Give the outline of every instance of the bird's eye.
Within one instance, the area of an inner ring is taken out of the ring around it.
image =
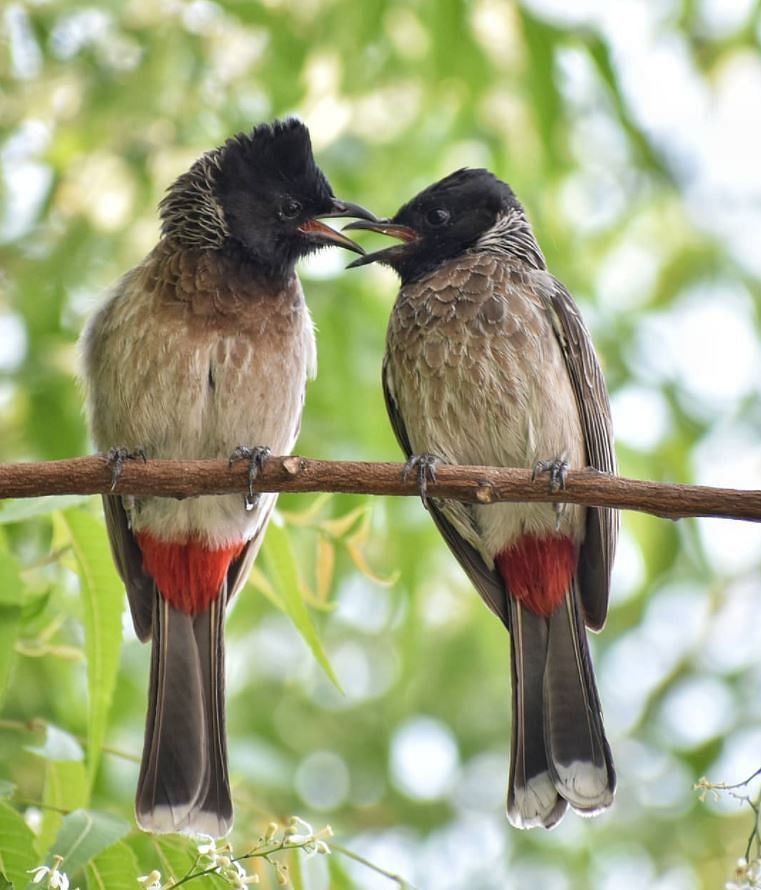
[[[448,222],[450,218],[450,213],[446,209],[440,208],[435,208],[427,212],[426,219],[429,224],[433,226],[441,226]]]
[[[281,206],[279,215],[283,219],[293,219],[298,216],[302,209],[301,203],[294,199],[289,199],[285,200]]]

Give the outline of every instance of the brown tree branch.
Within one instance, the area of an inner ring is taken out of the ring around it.
[[[441,464],[437,469],[435,482],[429,482],[428,493],[430,497],[446,497],[468,502],[491,503],[501,501],[569,502],[641,511],[672,519],[694,516],[761,521],[761,491],[728,489],[633,480],[604,474],[589,468],[569,471],[565,490],[550,494],[545,476],[532,480],[530,470]],[[414,474],[404,479],[403,464],[313,460],[297,456],[271,457],[254,484],[255,491],[286,492],[335,492],[376,495],[410,496],[419,493]],[[181,461],[155,460],[127,460],[113,492],[118,494],[153,495],[181,498],[206,494],[243,493],[247,488],[247,462],[237,462],[231,469],[225,460]],[[112,492],[112,470],[103,456],[98,455],[67,460],[31,463],[0,464],[0,498],[25,498],[59,494],[100,494]]]

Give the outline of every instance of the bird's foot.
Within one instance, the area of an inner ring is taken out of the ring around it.
[[[429,507],[427,493],[428,482],[436,482],[436,469],[439,464],[443,463],[442,459],[435,455],[430,453],[421,453],[423,454],[411,455],[405,464],[402,474],[402,479],[406,481],[414,471],[416,475],[419,492],[423,505],[427,510]]]
[[[253,490],[253,483],[271,455],[271,448],[264,446],[255,446],[251,447],[242,445],[235,448],[229,458],[229,466],[240,460],[248,460],[248,491],[244,499],[245,507],[247,511],[253,510],[262,496]]]
[[[536,480],[537,476],[541,474],[547,473],[549,478],[549,492],[554,493],[565,488],[569,466],[567,462],[561,458],[557,457],[549,460],[540,460],[534,466],[532,472],[532,481]],[[566,506],[564,503],[553,502],[552,504],[555,514],[555,528],[557,532],[560,527],[560,522]]]
[[[130,460],[140,460],[147,463],[147,456],[145,450],[142,448],[131,450],[123,446],[117,446],[109,449],[104,455],[106,463],[111,469],[111,490],[114,490],[120,477],[126,462]]]

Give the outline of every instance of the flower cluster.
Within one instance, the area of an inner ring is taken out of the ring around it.
[[[726,786],[710,782],[707,777],[703,776],[693,785],[693,790],[699,791],[699,801],[704,802],[709,794],[716,800],[720,800],[720,790],[725,790]]]
[[[285,850],[300,849],[309,857],[318,854],[328,854],[332,851],[325,840],[334,834],[329,824],[316,832],[309,823],[294,815],[283,829],[275,821],[269,824],[263,835],[259,837],[257,844],[244,854],[235,856],[229,841],[218,847],[215,839],[207,835],[198,835],[196,860],[188,873],[179,880],[173,877],[163,883],[160,871],[155,870],[137,879],[143,890],[168,890],[198,877],[213,874],[221,879],[234,890],[242,890],[261,881],[258,874],[248,874],[241,862],[250,859],[263,859],[274,869],[277,883],[283,887],[289,883],[288,865],[278,861],[273,855]],[[63,876],[66,881],[65,885],[49,883],[48,887],[58,890],[68,890],[68,880]],[[51,870],[43,868],[43,876]]]
[[[331,826],[327,825],[316,833],[309,823],[297,816],[292,816],[284,832],[284,846],[299,847],[309,856],[317,854],[330,854],[330,848],[324,839],[334,836]]]
[[[753,859],[750,862],[744,857],[737,860],[733,879],[725,884],[726,890],[758,890],[761,886],[761,859]]]
[[[161,873],[157,870],[152,870],[149,874],[141,876],[137,878],[139,884],[146,890],[169,890],[177,884],[172,877],[166,882],[162,884]]]
[[[233,858],[232,847],[229,842],[218,848],[215,841],[212,837],[202,835],[203,842],[197,846],[199,857],[198,866],[205,871],[212,870],[236,890],[243,890],[250,885],[259,883],[259,875],[249,875],[237,859]]]

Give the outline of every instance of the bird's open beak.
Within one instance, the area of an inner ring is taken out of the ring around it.
[[[334,199],[332,209],[328,212],[320,214],[316,217],[308,220],[299,227],[300,232],[323,244],[333,244],[344,247],[360,254],[365,254],[364,249],[348,237],[319,221],[325,218],[348,217],[356,217],[363,221],[376,221],[374,214],[359,205],[350,202]]]
[[[408,246],[418,240],[418,233],[412,228],[396,223],[389,219],[381,220],[369,220],[361,219],[344,226],[344,230],[367,230],[376,232],[400,239],[403,243],[368,254],[362,256],[348,265],[347,268],[354,268],[376,262],[385,262],[391,264],[393,260],[406,252]]]

